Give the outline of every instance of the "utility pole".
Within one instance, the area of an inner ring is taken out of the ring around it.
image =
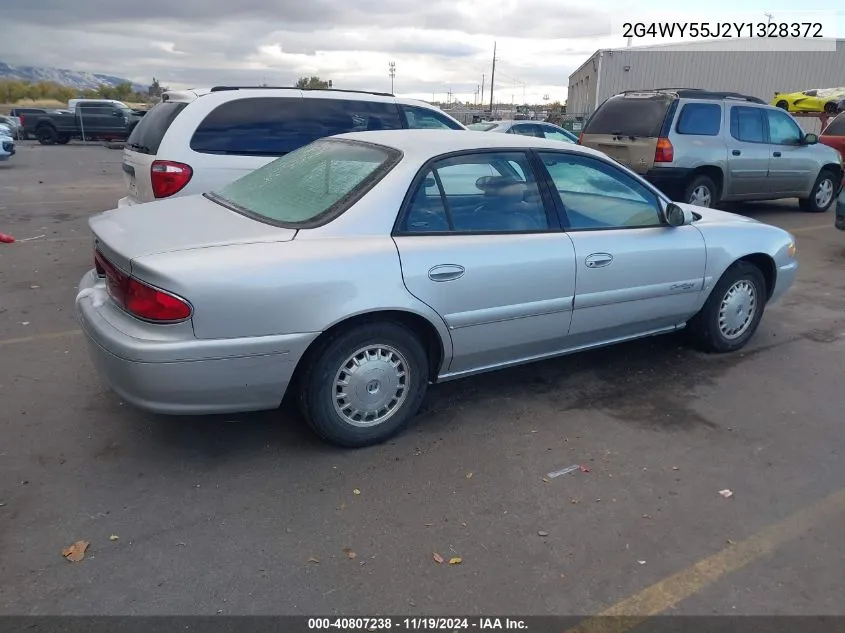
[[[483,108],[484,99],[484,92],[486,75],[482,75],[481,90],[480,104],[481,104]]]
[[[490,96],[490,107],[491,117],[493,116],[494,94],[495,69],[496,61],[496,42],[494,42],[494,49],[492,67],[491,77]]]
[[[767,18],[767,25],[771,23],[773,18],[773,15],[770,13],[764,13],[764,14]]]
[[[394,82],[396,67],[395,61],[389,61],[389,74],[391,81],[391,95],[394,91]]]

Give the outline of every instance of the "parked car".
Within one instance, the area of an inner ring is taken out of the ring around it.
[[[789,289],[797,270],[794,238],[782,229],[733,214],[674,203],[646,181],[599,152],[572,144],[526,136],[438,130],[395,130],[346,134],[314,141],[212,192],[113,210],[91,217],[95,267],[81,279],[75,306],[100,376],[126,401],[154,413],[194,414],[273,409],[290,390],[313,429],[326,440],[345,446],[361,446],[385,440],[406,425],[417,411],[430,384],[646,336],[687,329],[695,344],[713,353],[741,350],[756,331],[765,307]]]
[[[411,128],[467,129],[454,118],[424,102],[396,97],[390,94],[336,90],[303,90],[292,88],[245,88],[220,86],[211,89],[165,93],[162,100],[141,121],[128,141],[123,156],[123,169],[127,195],[118,202],[120,207],[169,197],[195,194],[221,187],[265,164],[318,138],[353,131]]]
[[[832,119],[822,131],[819,137],[819,142],[833,148],[841,154],[839,155],[845,155],[845,112]]]
[[[547,122],[523,120],[500,120],[470,124],[469,129],[476,131],[484,131],[525,135],[573,143],[577,143],[578,137],[565,129]]]
[[[28,115],[24,121],[24,129],[30,135],[35,137],[42,145],[67,144],[71,139],[94,140],[126,140],[141,118],[127,107],[112,103],[85,102],[78,104],[73,111],[55,111],[37,115]]]
[[[841,154],[820,143],[816,135],[804,133],[793,117],[780,108],[767,105],[757,98],[737,94],[688,89],[624,92],[604,101],[586,122],[580,140],[581,144],[600,150],[644,176],[672,198],[707,208],[721,202],[770,200],[797,197],[803,211],[824,212],[832,205],[843,171]]]
[[[834,113],[838,112],[839,103],[845,96],[845,87],[823,89],[814,89],[791,93],[776,93],[770,103],[775,106],[793,112],[820,112]]]
[[[0,125],[4,125],[8,128],[13,138],[21,140],[22,136],[22,129],[19,117],[12,116],[0,115]]]
[[[0,162],[7,162],[15,153],[15,146],[13,132],[8,126],[0,122]]]
[[[26,117],[31,116],[36,117],[47,113],[47,110],[43,108],[15,107],[10,112],[10,116],[16,117],[20,121],[21,129],[21,136],[22,140],[29,140],[33,137],[27,132],[25,124]]]

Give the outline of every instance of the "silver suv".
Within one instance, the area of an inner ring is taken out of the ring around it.
[[[656,89],[624,92],[609,98],[598,107],[584,127],[580,143],[603,152],[642,175],[674,200],[706,207],[715,206],[718,202],[768,200],[797,197],[803,211],[824,212],[830,208],[840,187],[843,173],[842,157],[836,150],[818,142],[816,134],[805,134],[791,115],[754,97],[739,94],[691,89]]]

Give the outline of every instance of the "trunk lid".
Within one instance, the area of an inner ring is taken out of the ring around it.
[[[639,174],[644,174],[653,167],[658,140],[664,133],[670,108],[677,97],[668,93],[644,92],[640,93],[627,93],[612,97],[601,104],[585,125],[581,137],[581,144],[602,152]]]
[[[296,230],[271,226],[249,218],[209,200],[201,195],[194,195],[116,209],[93,216],[89,220],[89,226],[94,234],[96,247],[114,264],[130,272],[132,260],[159,253],[249,243],[291,241],[296,234]]]

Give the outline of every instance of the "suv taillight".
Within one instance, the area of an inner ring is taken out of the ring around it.
[[[658,138],[654,158],[654,162],[672,162],[674,158],[674,150],[672,145],[668,138]]]
[[[186,164],[170,161],[165,161],[155,160],[151,166],[151,181],[153,194],[155,198],[165,198],[173,195],[183,189],[191,179],[192,175],[192,168]]]
[[[108,292],[112,299],[124,310],[134,316],[149,321],[170,323],[184,320],[190,317],[192,313],[192,308],[186,301],[172,294],[148,285],[121,271],[109,262],[99,251],[95,250],[95,265],[98,275],[105,278]]]
[[[25,117],[24,113],[20,113],[18,116],[19,121],[20,123],[20,127],[23,127],[25,124]]]

